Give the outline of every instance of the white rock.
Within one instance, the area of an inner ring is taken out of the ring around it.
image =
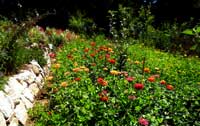
[[[17,105],[14,111],[15,113],[16,118],[24,125],[25,125],[28,118],[28,116],[27,111],[23,102],[19,102],[21,103]]]
[[[29,109],[33,107],[33,103],[30,102],[27,98],[22,95],[21,96],[21,100],[24,104],[27,110],[28,109]]]
[[[41,67],[38,63],[37,61],[33,60],[30,62],[31,64],[37,66],[39,70],[42,74],[44,77],[44,74],[42,73],[44,73],[42,68]]]
[[[23,85],[19,83],[16,79],[17,78],[11,77],[10,77],[7,83],[8,83],[8,86],[12,88],[10,89],[13,89],[15,92],[20,94],[25,88],[22,86]]]
[[[23,93],[23,96],[27,98],[29,101],[33,102],[34,100],[34,95],[30,89],[28,88],[26,88]]]
[[[3,114],[0,112],[0,126],[6,126],[6,121]]]
[[[38,94],[40,90],[36,83],[31,84],[29,87],[28,87],[35,96],[37,96],[37,94]]]
[[[14,101],[12,102],[17,102],[19,99],[22,92],[24,91],[25,87],[16,80],[15,78],[11,77],[8,82],[8,86],[11,88],[5,92],[10,96],[10,98]]]
[[[38,75],[40,74],[40,68],[39,70],[38,66],[34,65],[32,65],[32,69],[35,74]]]
[[[19,122],[17,118],[13,117],[11,120],[9,125],[7,126],[19,126]]]
[[[28,86],[28,83],[23,80],[20,80],[19,83],[25,88],[29,87]]]
[[[15,76],[16,79],[23,80],[30,84],[34,82],[36,77],[36,75],[32,72],[28,70],[24,70],[20,71],[23,72]]]
[[[3,89],[5,92],[6,93],[7,93],[12,89],[6,84],[5,84]]]
[[[0,91],[0,110],[4,115],[6,118],[10,118],[8,117],[12,116],[13,112],[13,109],[11,108],[14,108],[14,104],[10,99],[10,98],[5,95],[3,91]]]
[[[42,86],[43,88],[44,83],[44,79],[41,74],[36,78],[35,82],[41,90]]]

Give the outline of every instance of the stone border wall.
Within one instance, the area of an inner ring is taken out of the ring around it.
[[[28,109],[32,108],[34,103],[34,101],[40,90],[43,87],[45,78],[49,73],[50,68],[51,64],[50,58],[48,55],[48,49],[47,48],[44,54],[45,58],[47,61],[47,65],[42,68],[38,63],[37,61],[33,60],[28,64],[27,64],[25,69],[20,71],[19,74],[11,76],[9,78],[2,91],[0,91],[0,126],[17,126],[21,125],[25,126],[28,118]]]

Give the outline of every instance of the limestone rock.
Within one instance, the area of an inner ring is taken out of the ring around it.
[[[19,123],[17,118],[15,117],[14,116],[11,120],[9,125],[7,126],[19,126]]]
[[[24,125],[25,125],[28,118],[28,116],[27,111],[23,102],[20,102],[20,104],[16,106],[15,110],[14,110],[16,118]]]
[[[6,126],[6,121],[3,114],[0,112],[0,126]]]
[[[29,88],[26,88],[23,93],[24,97],[26,97],[29,101],[33,102],[34,100],[34,95]]]
[[[39,70],[38,66],[34,65],[32,65],[32,69],[36,76],[37,74],[37,77],[40,73],[40,68]]]
[[[36,83],[34,83],[30,85],[29,88],[34,95],[37,96],[37,94],[38,94],[40,90]]]
[[[12,116],[13,112],[14,104],[3,92],[4,91],[0,91],[0,110],[4,115],[7,119],[8,118],[11,116]]]
[[[22,95],[21,96],[21,101],[22,101],[26,108],[27,109],[29,109],[33,107],[33,103],[30,102],[27,98]]]

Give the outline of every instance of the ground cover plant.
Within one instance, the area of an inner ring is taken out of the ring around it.
[[[52,65],[51,74],[47,77],[45,87],[42,95],[50,100],[45,105],[39,104],[35,105],[34,109],[29,111],[29,113],[36,126],[51,125],[51,126],[96,125],[129,125],[136,126],[141,125],[145,126],[172,125],[180,126],[185,125],[200,125],[199,113],[200,99],[199,100],[200,78],[199,80],[200,63],[197,58],[189,58],[173,55],[149,48],[145,47],[141,44],[129,45],[124,52],[123,56],[117,45],[112,43],[103,36],[99,36],[91,39],[78,38],[66,43],[60,48],[58,48],[57,53],[49,53],[53,63]]]

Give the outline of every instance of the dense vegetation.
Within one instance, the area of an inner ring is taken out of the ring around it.
[[[158,20],[155,14],[153,5],[145,3],[126,1],[127,2],[119,1],[116,2],[108,1],[104,3],[95,5],[92,1],[87,7],[100,8],[100,5],[113,5],[104,9],[97,19],[92,16],[100,14],[94,11],[94,14],[78,5],[76,6],[77,10],[73,11],[69,8],[69,15],[66,25],[69,30],[38,26],[38,22],[50,15],[54,14],[54,12],[48,12],[42,15],[40,13],[45,11],[36,9],[35,12],[37,16],[33,13],[20,13],[21,16],[16,13],[18,20],[13,20],[2,16],[0,20],[0,85],[3,86],[6,76],[16,73],[22,68],[24,64],[28,63],[33,59],[37,60],[42,65],[46,64],[43,54],[47,47],[51,48],[50,56],[52,63],[51,74],[46,78],[46,82],[41,94],[41,98],[45,98],[49,101],[44,104],[38,103],[29,113],[34,124],[39,126],[48,125],[105,125],[150,125],[154,126],[163,125],[193,125],[198,126],[200,123],[199,117],[200,95],[200,64],[199,60],[200,50],[200,27],[197,18],[192,19],[185,22],[176,18],[169,22],[167,21],[156,23]],[[100,24],[101,18],[105,24]],[[74,7],[74,4],[68,4]]]

